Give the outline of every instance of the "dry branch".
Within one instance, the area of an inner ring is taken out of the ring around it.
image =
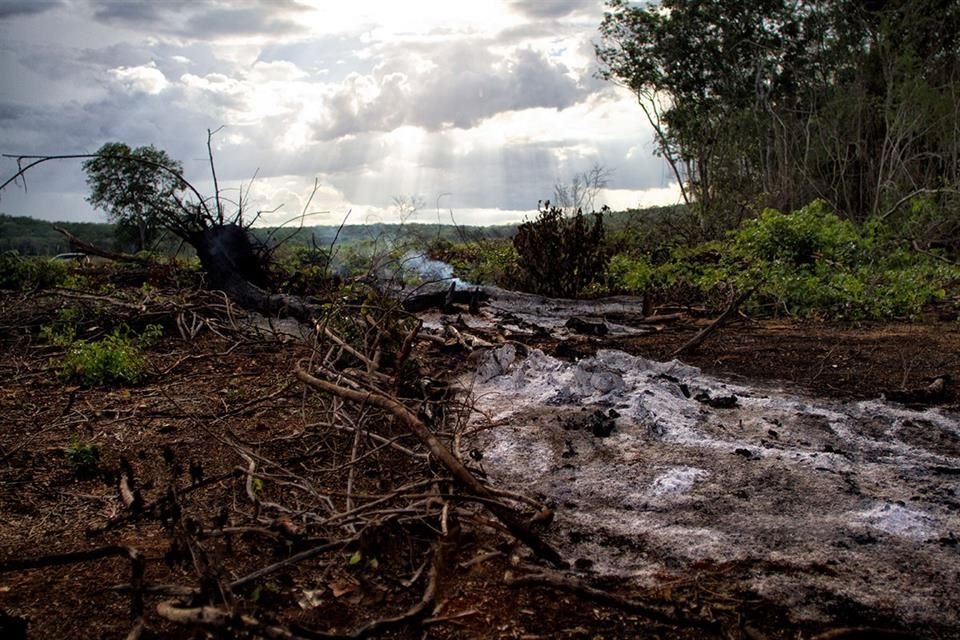
[[[117,556],[127,557],[131,563],[131,579],[130,583],[131,597],[130,614],[135,623],[133,633],[141,624],[144,611],[143,594],[143,577],[145,565],[145,559],[141,552],[132,547],[120,545],[110,545],[93,549],[31,558],[12,559],[0,561],[0,573],[52,567],[91,561]]]
[[[55,225],[52,228],[67,238],[71,246],[88,254],[119,262],[123,262],[139,264],[145,266],[154,264],[153,260],[129,254],[110,251],[99,248],[78,238],[63,228]]]
[[[315,377],[303,370],[298,362],[295,368],[296,375],[305,384],[353,402],[375,406],[388,411],[415,434],[435,459],[441,463],[464,488],[478,496],[493,501],[487,506],[513,535],[529,547],[538,556],[558,567],[564,564],[559,552],[535,534],[517,513],[498,502],[495,493],[477,479],[455,455],[446,447],[441,442],[413,412],[396,399],[373,391],[359,391]]]
[[[640,614],[654,621],[671,625],[681,623],[686,625],[693,624],[704,627],[714,627],[713,623],[700,619],[683,619],[675,607],[648,604],[593,587],[574,577],[552,572],[544,571],[520,576],[507,575],[504,580],[511,585],[542,585],[573,593],[586,598],[622,609]]]
[[[674,358],[682,354],[693,350],[700,346],[714,331],[724,325],[737,311],[741,304],[747,300],[755,291],[757,287],[752,287],[734,298],[722,314],[701,330],[691,339],[671,354]]]
[[[332,633],[301,629],[293,630],[283,626],[264,623],[249,615],[236,615],[216,607],[206,606],[187,608],[178,606],[177,602],[169,601],[159,603],[156,610],[161,617],[180,624],[210,628],[232,629],[243,629],[266,638],[286,640],[307,640],[319,638],[334,639],[361,639],[394,627],[411,622],[423,617],[436,598],[437,583],[444,554],[444,542],[439,542],[436,547],[426,587],[420,600],[411,608],[399,615],[374,620],[349,633]],[[278,563],[281,567],[286,564]]]

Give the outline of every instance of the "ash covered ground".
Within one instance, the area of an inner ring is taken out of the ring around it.
[[[912,410],[883,400],[849,401],[810,398],[786,389],[729,382],[676,361],[660,363],[608,349],[573,364],[508,344],[489,352],[476,371],[462,381],[471,389],[478,410],[473,419],[473,443],[482,453],[482,467],[495,482],[538,495],[557,506],[556,521],[549,531],[554,543],[585,573],[624,577],[643,586],[656,586],[675,576],[726,565],[749,568],[751,587],[759,597],[789,608],[797,620],[828,621],[842,610],[868,611],[873,618],[924,627],[960,628],[960,426],[956,413],[943,409]]]

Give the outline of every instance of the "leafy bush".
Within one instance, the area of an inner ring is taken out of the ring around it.
[[[162,335],[162,329],[157,325],[149,325],[139,337],[133,335],[126,326],[119,327],[100,341],[91,342],[73,339],[74,331],[68,330],[58,334],[48,329],[45,333],[52,343],[67,347],[61,369],[63,376],[72,381],[88,385],[99,385],[112,383],[125,384],[135,384],[147,377],[146,358],[142,351],[142,347],[147,345]]]
[[[48,288],[60,284],[68,274],[67,266],[61,262],[43,259],[23,257],[14,251],[0,254],[0,289],[27,290]]]
[[[843,220],[828,210],[827,204],[822,201],[816,201],[805,207],[788,214],[772,209],[766,209],[756,218],[748,220],[732,233],[731,254],[752,264],[783,264],[795,267],[820,263],[844,264],[856,259],[863,244],[859,231],[851,222]]]
[[[73,469],[76,477],[90,477],[95,476],[99,469],[101,458],[101,451],[99,446],[95,443],[82,441],[75,436],[65,450],[66,459]]]
[[[327,249],[298,246],[275,257],[272,265],[272,269],[282,291],[296,295],[311,295],[327,291],[331,283],[335,280],[330,274],[330,253]]]
[[[916,317],[928,305],[946,298],[948,287],[960,285],[960,268],[934,260],[931,256],[897,246],[889,230],[876,222],[861,229],[833,214],[823,202],[817,201],[790,214],[768,209],[730,233],[726,240],[702,244],[692,248],[675,248],[667,259],[657,263],[648,256],[619,254],[611,260],[609,283],[612,289],[641,293],[655,293],[658,298],[684,303],[702,303],[715,310],[726,302],[732,289],[739,291],[757,287],[751,303],[753,310],[801,316],[818,316],[849,319],[884,319]]]
[[[595,214],[591,225],[579,209],[570,217],[565,216],[563,210],[547,201],[538,207],[538,216],[521,224],[513,242],[519,258],[520,287],[528,291],[554,297],[575,297],[590,285],[604,278],[609,258],[604,242],[604,230],[603,217],[605,210]]]
[[[481,239],[474,241],[456,244],[444,240],[434,243],[429,252],[431,258],[448,263],[453,267],[456,276],[473,284],[491,284],[505,288],[517,287],[520,275],[519,255],[511,240],[505,239]]]

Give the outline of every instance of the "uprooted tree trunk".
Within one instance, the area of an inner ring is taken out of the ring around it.
[[[302,321],[307,321],[317,312],[316,308],[298,297],[270,292],[266,271],[259,253],[246,229],[235,222],[211,225],[189,233],[185,239],[195,248],[203,270],[207,275],[211,286],[225,292],[241,307],[258,311],[270,315],[288,315]]]
[[[158,163],[132,156],[105,156],[101,154],[72,154],[46,156],[3,156],[16,159],[19,169],[15,174],[0,184],[0,190],[23,179],[28,170],[40,164],[53,160],[105,158],[120,161],[137,163],[174,176],[184,184],[195,200],[184,201],[178,196],[172,196],[169,210],[160,221],[164,227],[194,248],[211,287],[224,291],[242,307],[271,315],[288,315],[304,322],[316,315],[316,308],[297,297],[270,293],[264,256],[266,252],[254,242],[243,220],[242,206],[233,216],[225,218],[214,171],[215,193],[213,199],[216,205],[212,211],[207,200],[180,172]],[[65,235],[73,246],[82,251],[112,260],[150,264],[148,259],[107,251],[84,242],[62,229],[55,227],[57,231]],[[211,137],[215,132],[208,131],[208,150]],[[213,171],[213,160],[211,151],[211,168]]]

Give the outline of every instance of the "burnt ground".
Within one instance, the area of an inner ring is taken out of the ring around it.
[[[243,636],[238,625],[200,630],[158,616],[156,605],[177,595],[172,584],[210,590],[329,540],[345,540],[330,551],[234,589],[229,599],[233,610],[309,634],[334,629],[341,634],[404,612],[420,601],[442,516],[420,489],[408,491],[396,517],[371,510],[353,524],[360,536],[349,543],[346,529],[330,530],[330,514],[345,514],[345,477],[358,449],[353,435],[334,429],[330,398],[306,392],[293,375],[294,362],[311,351],[298,341],[236,329],[236,318],[218,307],[217,298],[163,287],[162,281],[149,297],[136,285],[109,294],[135,306],[125,310],[69,295],[4,293],[0,313],[0,562],[123,545],[134,547],[145,556],[145,638]],[[749,579],[757,567],[737,560],[669,564],[646,587],[603,576],[586,581],[595,591],[537,584],[529,554],[486,525],[490,517],[463,512],[459,526],[452,525],[427,618],[369,633],[374,637],[418,638],[769,637],[959,637],[958,629],[941,626],[920,628],[853,601],[832,600],[829,619],[808,620],[792,604],[756,592]],[[960,325],[941,322],[857,326],[763,319],[723,328],[684,362],[740,380],[787,381],[813,394],[838,398],[875,398],[886,392],[924,386],[935,376],[960,370]],[[125,637],[131,628],[130,563],[125,557],[108,558],[0,573],[0,605],[8,631],[24,623],[30,638]],[[66,306],[83,306],[91,334],[97,334],[113,313],[130,322],[154,318],[166,327],[166,337],[147,349],[151,378],[135,387],[86,387],[61,380],[56,366],[63,351],[38,337],[39,329]],[[513,334],[511,338],[562,355],[588,355],[603,347],[664,360],[705,321],[686,319],[642,335],[556,339]],[[347,488],[355,505],[436,473],[427,463],[363,440],[368,463]],[[420,377],[449,378],[468,365],[468,354],[454,345],[442,349],[437,340],[420,340],[415,347]],[[123,502],[116,485],[125,463],[132,469],[146,509],[135,515]],[[78,443],[96,444],[102,457],[94,472],[80,474],[67,452]],[[781,558],[780,576],[789,582],[792,572],[834,572],[829,563],[798,566]],[[175,316],[185,313],[210,320],[185,338],[177,332]],[[615,594],[671,614],[665,618],[603,594]],[[291,506],[291,525],[270,511],[269,502]],[[259,484],[241,473],[255,455]],[[493,341],[497,331],[476,329],[477,334]],[[956,406],[956,391],[950,390],[944,402]],[[411,447],[400,433],[383,434]],[[163,504],[176,504],[175,514],[164,512]],[[927,445],[956,447],[955,441]]]

